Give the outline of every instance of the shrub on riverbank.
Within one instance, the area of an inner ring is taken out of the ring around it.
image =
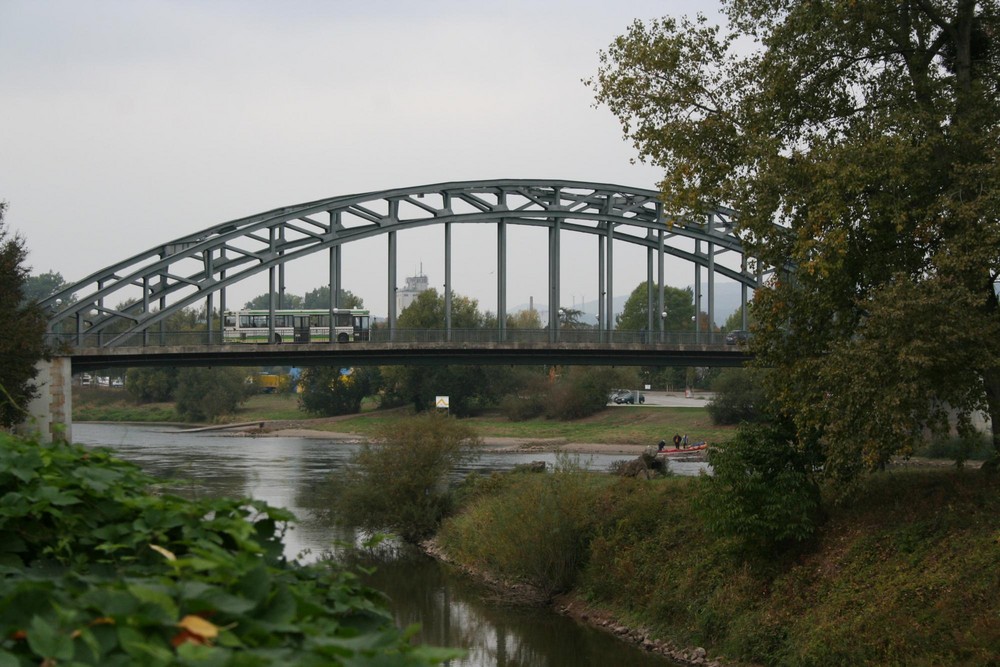
[[[62,445],[44,445],[0,433],[0,664],[5,665],[203,665],[376,664],[409,666],[437,664],[457,652],[410,646],[411,631],[397,630],[378,593],[361,585],[355,574],[332,564],[302,566],[284,560],[282,538],[290,514],[261,502],[245,499],[188,501],[163,493],[157,482],[132,465],[114,459],[106,452]]]
[[[596,489],[609,482],[609,477],[587,474],[575,466],[565,466],[550,474],[510,474],[490,480],[478,486],[492,486],[493,493],[475,492],[476,499],[458,516],[446,523],[438,535],[438,541],[450,555],[478,570],[490,572],[502,578],[530,584],[547,596],[568,590],[581,570],[593,526],[592,507]]]
[[[574,581],[573,593],[633,626],[649,628],[652,635],[685,646],[709,646],[713,653],[764,664],[811,665],[878,664],[992,664],[1000,650],[1000,505],[996,479],[973,471],[885,472],[862,481],[849,501],[829,505],[829,515],[806,551],[786,552],[766,559],[744,551],[733,541],[713,536],[694,511],[703,481],[695,478],[670,478],[653,482],[605,478],[604,483],[581,484],[571,505],[581,511],[563,514],[556,532],[574,532],[584,541],[579,552],[565,551],[576,568],[567,578]],[[511,492],[512,484],[490,498],[476,497],[464,511],[444,525],[440,538],[449,555],[468,565],[488,568],[503,562],[506,574],[526,570],[548,548],[530,527],[518,539],[516,518],[531,503]],[[556,493],[557,477],[533,475],[554,485],[549,491],[531,490],[535,497]],[[498,535],[499,517],[504,517],[511,529]]]
[[[474,448],[479,442],[473,430],[467,425],[451,417],[431,413],[412,417],[381,429],[352,456],[350,465],[337,472],[332,481],[336,488],[336,516],[346,524],[373,531],[389,531],[412,543],[433,533],[443,518],[451,512],[453,496],[446,477],[456,465],[475,457]]]

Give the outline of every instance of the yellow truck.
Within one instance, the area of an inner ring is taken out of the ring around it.
[[[287,382],[283,383],[283,376],[271,373],[260,373],[247,377],[247,384],[253,385],[259,392],[268,394],[280,392],[284,386],[287,386]]]

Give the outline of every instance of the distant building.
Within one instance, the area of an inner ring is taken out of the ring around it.
[[[421,273],[420,275],[407,277],[405,287],[396,291],[396,313],[400,313],[414,301],[420,293],[428,289],[429,285],[428,278]]]

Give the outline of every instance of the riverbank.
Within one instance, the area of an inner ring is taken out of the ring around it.
[[[655,449],[652,445],[612,443],[568,442],[561,438],[488,437],[481,437],[481,450],[493,453],[518,453],[547,452],[575,454],[620,454],[630,456],[638,456],[651,447]],[[357,442],[363,439],[356,434],[298,427],[285,427],[279,424],[267,424],[262,428],[252,425],[240,429],[241,433],[260,436],[293,437],[340,440],[348,442]]]
[[[635,454],[663,440],[671,442],[674,434],[688,435],[691,442],[721,443],[729,438],[734,427],[713,425],[706,409],[707,397],[700,394],[690,398],[678,393],[648,392],[646,405],[609,405],[599,413],[583,419],[567,421],[538,418],[520,422],[512,422],[496,410],[463,419],[492,449],[545,447],[573,453],[588,453],[594,444],[602,445],[600,453]],[[410,408],[367,410],[359,414],[320,418],[311,417],[298,410],[298,398],[292,394],[255,395],[235,414],[226,420],[232,423],[265,423],[255,435],[277,434],[321,438],[362,440],[376,431],[414,414]],[[145,422],[178,421],[172,403],[135,405],[129,403],[121,392],[94,391],[74,392],[74,421]],[[220,422],[211,426],[226,426]]]
[[[424,553],[478,581],[494,591],[506,604],[523,605],[545,605],[560,614],[571,618],[577,622],[610,634],[621,640],[632,644],[644,650],[667,658],[676,663],[704,667],[730,667],[723,659],[711,659],[704,647],[680,647],[668,641],[657,638],[646,628],[631,627],[621,620],[614,612],[592,605],[573,591],[550,598],[536,587],[518,581],[500,578],[489,572],[455,560],[432,538],[419,545]]]
[[[507,488],[479,495],[443,526],[436,539],[446,558],[470,572],[488,572],[496,582],[565,581],[569,585],[548,599],[557,609],[652,650],[695,664],[757,665],[932,664],[994,665],[1000,650],[1000,545],[1000,499],[995,478],[970,469],[899,469],[862,479],[849,497],[827,501],[828,517],[811,543],[763,555],[740,551],[733,542],[709,533],[698,512],[699,481],[688,477],[657,480],[594,479],[522,475]]]

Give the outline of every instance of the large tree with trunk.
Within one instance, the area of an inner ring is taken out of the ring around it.
[[[642,159],[664,168],[661,190],[669,210],[696,216],[719,203],[739,210],[738,231],[750,253],[778,271],[756,295],[754,306],[756,364],[774,368],[774,394],[800,439],[820,444],[827,473],[847,477],[883,465],[894,454],[906,452],[927,428],[968,430],[972,414],[982,411],[1000,426],[1000,310],[996,286],[1000,262],[1000,171],[997,158],[1000,135],[1000,10],[995,0],[723,0],[728,27],[717,27],[703,18],[636,22],[603,53],[599,73],[590,81],[598,100],[617,115]],[[1000,427],[992,435],[1000,453]]]

